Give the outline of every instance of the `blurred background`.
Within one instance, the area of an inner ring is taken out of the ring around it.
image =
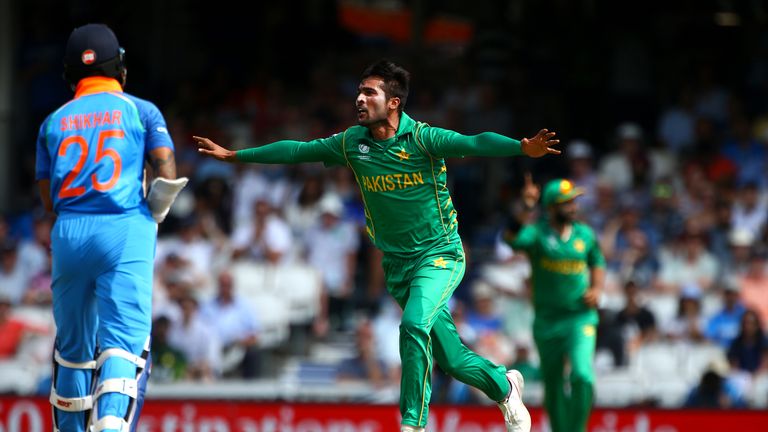
[[[360,74],[368,63],[386,56],[412,71],[411,93],[405,109],[413,118],[468,134],[490,130],[520,139],[545,128],[557,131],[565,152],[562,157],[448,160],[449,180],[469,261],[467,275],[450,303],[464,343],[496,362],[524,370],[530,404],[541,405],[537,352],[532,342],[527,261],[497,241],[519,195],[524,172],[531,171],[537,184],[565,175],[589,191],[580,201],[583,219],[597,230],[609,267],[598,335],[596,401],[598,406],[761,408],[768,407],[768,195],[768,1],[758,0],[647,2],[573,1],[295,0],[289,3],[255,2],[149,1],[116,2],[0,0],[0,366],[0,393],[48,395],[53,330],[50,313],[49,217],[43,213],[34,182],[35,138],[44,117],[73,96],[61,77],[64,46],[73,27],[102,21],[113,28],[127,53],[127,92],[155,102],[164,114],[176,146],[178,171],[192,180],[160,228],[156,262],[151,394],[157,397],[232,397],[266,400],[396,403],[399,383],[398,309],[385,292],[379,256],[365,236],[362,203],[351,171],[311,164],[291,166],[228,165],[198,157],[190,135],[203,135],[231,148],[251,147],[283,138],[302,140],[329,136],[354,124],[354,101]],[[435,370],[433,403],[488,404],[481,395]]]

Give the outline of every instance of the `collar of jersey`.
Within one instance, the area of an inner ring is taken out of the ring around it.
[[[80,80],[76,87],[75,98],[95,93],[112,92],[122,92],[122,87],[116,79],[107,77],[97,76],[89,77]]]
[[[380,141],[373,140],[374,142],[381,143],[390,143],[401,136],[413,132],[415,125],[415,121],[409,116],[404,112],[402,111],[399,124],[398,129],[394,136],[390,138]],[[370,137],[370,130],[368,133]]]
[[[398,130],[394,137],[397,137],[412,132],[415,126],[415,121],[409,116],[404,112],[402,112],[399,125]]]

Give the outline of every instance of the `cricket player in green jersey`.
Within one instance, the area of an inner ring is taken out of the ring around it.
[[[382,252],[387,289],[403,309],[400,331],[400,351],[402,371],[400,404],[402,431],[423,431],[426,424],[431,390],[431,375],[433,356],[443,370],[457,379],[481,390],[500,405],[508,431],[530,431],[530,416],[522,402],[523,377],[517,372],[492,363],[468,349],[460,340],[447,304],[465,272],[465,257],[457,229],[457,218],[446,183],[445,157],[527,155],[533,157],[556,154],[554,133],[542,129],[535,137],[519,141],[491,132],[467,136],[414,121],[403,110],[408,96],[409,72],[390,61],[380,61],[364,70],[356,101],[358,125],[330,137],[306,142],[279,141],[259,147],[236,151],[227,150],[206,138],[196,137],[200,153],[225,161],[276,164],[323,162],[327,165],[344,165],[352,169],[362,194],[369,237]]]
[[[592,365],[595,348],[596,327],[598,323],[597,305],[604,279],[605,261],[594,232],[590,227],[576,220],[577,210],[576,197],[583,193],[568,180],[558,179],[546,183],[541,199],[547,213],[545,218],[530,222],[541,191],[527,174],[523,194],[524,209],[508,227],[505,238],[512,247],[527,254],[532,268],[531,279],[535,315],[533,333],[540,356],[545,388],[545,406],[553,432],[585,432],[592,404],[594,376]],[[564,373],[566,365],[570,365],[570,391],[566,392]]]

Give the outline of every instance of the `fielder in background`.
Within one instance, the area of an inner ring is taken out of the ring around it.
[[[347,166],[354,172],[363,197],[368,234],[374,245],[384,252],[383,265],[388,291],[403,309],[400,331],[400,354],[402,362],[402,374],[400,390],[401,431],[410,432],[423,431],[427,422],[433,355],[442,369],[455,378],[481,390],[501,407],[508,431],[529,432],[531,425],[530,416],[522,401],[523,378],[517,370],[508,371],[471,351],[461,342],[447,304],[465,272],[465,255],[458,233],[458,220],[447,185],[447,171],[444,158],[471,156],[509,156],[524,155],[535,157],[561,153],[551,147],[558,143],[553,132],[542,130],[532,138],[524,138],[520,141],[490,132],[468,136],[415,121],[403,111],[408,95],[410,75],[405,69],[389,61],[379,61],[363,71],[356,102],[358,124],[330,137],[307,142],[281,141],[237,152],[225,149],[206,138],[196,137],[201,153],[224,161],[281,164],[313,162]]]
[[[558,179],[546,183],[541,201],[546,213],[540,220],[535,220],[535,210],[541,191],[533,182],[530,175],[526,173],[522,209],[508,226],[504,239],[517,251],[524,252],[528,255],[532,269],[531,279],[535,316],[533,332],[541,361],[541,369],[545,386],[545,407],[553,432],[585,432],[593,400],[594,372],[592,368],[598,320],[597,307],[604,279],[605,261],[594,232],[590,227],[576,220],[578,208],[575,198],[583,193],[568,180]],[[570,390],[566,392],[565,369],[570,369]]]
[[[151,320],[151,296],[157,224],[164,219],[177,194],[188,181],[184,178],[177,180],[173,144],[162,115],[154,104],[123,92],[126,76],[124,52],[112,30],[102,24],[89,24],[73,30],[68,40],[64,57],[65,79],[75,93],[74,98],[48,116],[41,125],[37,142],[36,175],[44,207],[58,216],[51,233],[53,312],[57,330],[55,345],[51,397],[55,430],[65,432],[133,431],[137,423],[149,367],[148,351]],[[146,197],[143,188],[145,160],[150,163],[155,178]]]

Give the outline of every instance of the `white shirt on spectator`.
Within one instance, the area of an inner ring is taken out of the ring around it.
[[[9,298],[13,304],[17,304],[21,303],[30,281],[33,275],[29,274],[26,268],[22,264],[17,256],[16,262],[13,268],[10,272],[5,272],[0,269],[0,294]]]
[[[212,270],[216,249],[215,245],[210,241],[201,237],[197,238],[190,242],[186,242],[175,236],[158,239],[156,250],[155,263],[156,266],[161,265],[168,255],[175,254],[183,260],[189,263],[187,267],[193,280],[200,281],[203,289],[209,288]]]
[[[253,211],[254,203],[261,199],[265,199],[273,205],[279,208],[290,190],[290,184],[285,179],[278,179],[271,181],[261,172],[253,167],[244,171],[235,181],[233,195],[233,225],[238,226],[248,224],[253,218]]]
[[[231,238],[233,249],[248,249],[250,257],[259,260],[264,260],[266,251],[265,247],[283,254],[283,262],[287,261],[292,244],[292,234],[289,225],[279,217],[271,214],[267,219],[262,241],[258,243],[254,238],[254,225],[253,220],[239,226],[234,232]]]
[[[26,270],[30,276],[35,276],[46,270],[48,266],[48,254],[44,247],[35,241],[24,241],[20,243],[18,251],[18,258],[20,263]]]
[[[659,278],[663,284],[679,286],[687,282],[697,282],[706,281],[711,284],[715,279],[718,269],[718,263],[712,254],[707,251],[702,251],[695,261],[689,261],[683,254],[672,254],[662,249],[660,253],[660,259],[661,267],[659,271]],[[704,291],[708,290],[710,286],[701,286]]]
[[[171,322],[168,336],[169,344],[176,349],[182,352],[187,360],[192,365],[207,364],[214,371],[218,372],[221,367],[221,346],[217,335],[203,319],[199,313],[185,326],[182,319]]]
[[[348,256],[359,249],[359,238],[354,226],[349,222],[339,221],[334,226],[327,228],[318,224],[308,230],[305,236],[308,263],[321,273],[324,284],[330,295],[336,294],[342,288],[348,274]]]
[[[765,226],[768,215],[768,196],[762,194],[757,204],[752,210],[748,210],[743,206],[737,203],[733,207],[731,226],[735,228],[747,229],[756,237],[760,236]]]
[[[225,346],[239,341],[251,336],[258,334],[259,326],[256,315],[256,309],[247,301],[241,298],[235,297],[231,303],[222,303],[218,298],[214,298],[203,305],[200,311],[200,315],[203,320],[211,324],[211,328],[215,331],[221,343]]]

